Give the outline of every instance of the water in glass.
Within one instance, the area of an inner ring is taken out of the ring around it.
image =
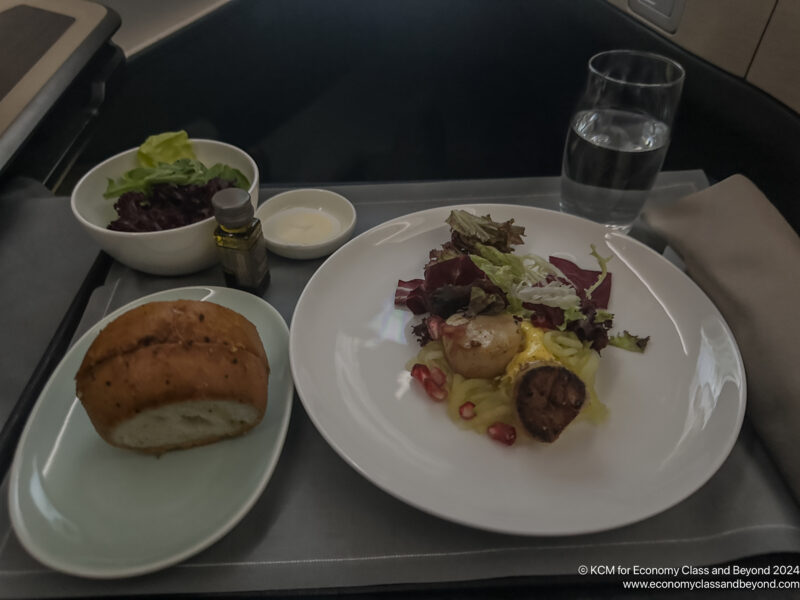
[[[639,213],[660,170],[668,147],[670,130],[668,125],[646,114],[610,108],[596,108],[578,112],[574,117],[567,139],[563,160],[561,206],[562,210],[606,224],[611,228],[627,231]]]

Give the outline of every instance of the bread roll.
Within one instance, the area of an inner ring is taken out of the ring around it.
[[[157,454],[171,450],[206,444],[242,434],[258,424],[265,413],[268,396],[269,363],[256,328],[247,319],[230,309],[208,302],[179,300],[168,302],[151,302],[128,311],[107,325],[90,346],[76,375],[77,395],[99,435],[111,445]]]

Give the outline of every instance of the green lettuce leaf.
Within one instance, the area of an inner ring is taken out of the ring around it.
[[[493,221],[489,215],[477,216],[462,210],[453,210],[446,220],[451,229],[453,244],[460,250],[466,252],[472,252],[477,243],[493,247],[504,253],[513,252],[513,246],[521,244],[524,233],[524,227],[514,225],[513,219],[501,223]]]
[[[508,294],[514,286],[527,278],[527,269],[522,259],[515,255],[501,252],[494,247],[477,244],[474,250],[479,254],[470,254],[470,258],[478,268],[485,272],[491,281]]]
[[[247,190],[251,184],[241,171],[219,162],[208,168],[197,159],[186,131],[176,131],[149,136],[137,151],[137,161],[140,165],[130,170],[115,180],[109,178],[104,197],[109,198],[118,197],[128,192],[138,192],[149,194],[153,185],[160,184],[187,185],[204,185],[210,180],[216,178],[232,182],[236,186]]]
[[[171,164],[161,163],[154,167],[137,167],[125,173],[115,181],[110,179],[104,197],[116,197],[128,192],[135,191],[147,193],[154,184],[169,183],[176,185],[201,184],[208,182],[207,174],[208,170],[202,163],[194,159],[182,158]]]
[[[614,315],[610,312],[604,309],[597,309],[595,313],[594,319],[594,323],[600,323],[609,322],[613,321]]]
[[[609,345],[621,348],[630,351],[643,353],[649,341],[650,337],[642,337],[634,335],[625,330],[622,334],[609,337]]]
[[[249,189],[249,183],[246,177],[237,169],[218,163],[207,169],[200,161],[195,159],[181,158],[171,164],[161,163],[154,167],[137,167],[125,173],[117,181],[109,179],[107,188],[104,194],[106,198],[117,197],[127,192],[136,191],[148,194],[153,185],[167,183],[175,185],[202,185],[215,177],[234,182],[234,186]]]
[[[224,180],[233,182],[235,186],[244,189],[248,189],[250,185],[248,180],[240,170],[221,163],[216,163],[207,170],[207,181],[217,177]]]
[[[586,297],[591,298],[592,294],[602,283],[605,279],[608,272],[607,267],[607,263],[611,260],[612,256],[607,257],[603,257],[599,255],[594,244],[591,244],[591,254],[597,261],[601,269],[601,273],[593,285],[586,289]]]
[[[146,167],[155,167],[160,163],[171,164],[181,158],[197,159],[190,142],[186,131],[181,130],[176,132],[167,132],[150,136],[145,141],[140,147],[137,153],[137,158],[140,165]]]
[[[545,284],[543,282],[550,276],[563,276],[559,270],[541,257],[533,254],[521,256],[501,252],[494,247],[476,244],[475,251],[479,254],[469,254],[472,261],[488,276],[491,281],[505,292],[508,298],[510,311],[520,315],[522,311],[522,303],[543,304],[564,309],[573,309],[576,313],[570,312],[583,318],[583,314],[579,312],[580,300],[573,287],[555,280]]]

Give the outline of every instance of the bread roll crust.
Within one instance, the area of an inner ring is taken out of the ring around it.
[[[170,343],[212,343],[233,344],[258,356],[267,364],[267,358],[257,331],[253,325],[242,316],[230,309],[210,302],[180,300],[148,303],[135,308],[121,315],[105,327],[87,352],[78,373],[78,378],[86,370],[113,356],[124,354],[140,347]]]
[[[142,451],[159,453],[173,449],[205,444],[241,434],[255,426],[263,418],[268,400],[269,363],[256,328],[246,319],[234,311],[209,302],[179,300],[172,302],[152,302],[128,311],[107,325],[90,346],[76,376],[77,394],[99,435],[111,445],[133,448],[120,442],[113,433],[119,425],[150,409],[189,401],[208,400],[246,404],[255,408],[256,420],[232,423],[225,433],[185,440],[166,441],[156,446],[134,447]]]

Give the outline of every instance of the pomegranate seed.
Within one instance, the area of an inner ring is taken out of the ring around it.
[[[506,445],[512,445],[516,439],[516,432],[513,426],[500,422],[495,422],[487,428],[487,434],[493,439]]]
[[[430,374],[431,378],[436,384],[440,386],[444,386],[447,382],[447,378],[444,372],[439,368],[434,366],[430,370]]]
[[[429,368],[425,365],[420,363],[416,363],[411,370],[411,375],[421,383],[424,385],[427,380],[430,379],[431,375]]]
[[[429,335],[431,339],[435,341],[440,339],[442,334],[442,329],[445,324],[445,320],[443,318],[436,315],[430,315],[427,320],[427,326]]]
[[[448,392],[445,386],[446,380],[445,373],[436,367],[433,368],[433,373],[425,364],[417,363],[411,368],[411,375],[422,384],[426,392],[431,399],[438,402],[442,401],[447,398]]]
[[[462,419],[466,420],[470,420],[476,416],[475,408],[475,404],[471,402],[467,401],[459,407],[459,414]]]
[[[448,395],[447,389],[443,387],[438,385],[432,380],[427,380],[424,385],[426,391],[430,398],[435,401],[440,402],[446,399]]]

